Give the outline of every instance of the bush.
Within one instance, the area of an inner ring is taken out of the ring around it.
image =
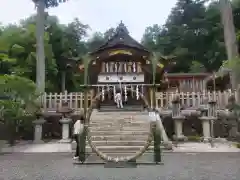
[[[23,136],[31,136],[32,132],[31,133],[32,125],[31,127],[32,120],[36,120],[36,114],[39,110],[39,106],[36,100],[39,96],[36,93],[36,87],[34,83],[30,80],[25,78],[13,75],[0,75],[0,94],[4,97],[8,97],[0,99],[0,120],[6,128],[8,133],[8,139],[10,144],[13,146],[18,135]],[[19,130],[22,131],[23,134],[20,135]]]

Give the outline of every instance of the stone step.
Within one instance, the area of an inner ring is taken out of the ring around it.
[[[143,146],[97,146],[97,149],[102,152],[105,153],[125,153],[123,154],[128,153],[130,154],[138,152],[139,150],[143,148]],[[153,152],[154,148],[153,145],[150,145],[146,152],[146,153],[151,152]],[[92,150],[91,148],[88,144],[86,147],[86,152],[90,152],[91,154]],[[72,150],[75,151],[76,149],[76,144],[74,141],[72,144]],[[163,145],[161,145],[161,149],[164,150],[172,150]]]
[[[133,125],[137,125],[150,124],[150,123],[149,119],[136,119],[132,120],[126,119],[115,119],[118,117],[113,117],[109,119],[104,118],[100,119],[90,119],[90,124],[95,124],[112,125],[120,123],[130,124],[133,123]]]
[[[142,108],[138,108],[124,109],[113,109],[105,108],[101,108],[100,107],[99,112],[123,112],[121,111],[127,112],[125,111],[132,112],[141,112],[144,110]]]
[[[97,146],[97,149],[102,152],[105,153],[114,153],[112,152],[117,153],[135,153],[139,151],[144,147],[142,146]],[[153,151],[153,146],[152,145],[150,146],[149,147],[147,151]],[[90,146],[87,146],[87,152],[91,152],[92,150]]]
[[[145,119],[149,119],[149,116],[148,115],[140,114],[123,114],[115,113],[109,114],[111,113],[106,113],[104,114],[97,114],[93,115],[92,113],[91,118],[92,120],[93,118],[93,117],[97,119],[102,118],[107,119],[111,119],[113,120],[117,118],[126,119],[130,119],[131,117],[134,121],[134,119],[136,120],[140,119],[144,120]],[[114,119],[111,118],[115,117],[114,118]]]
[[[98,115],[103,116],[107,116],[111,115],[115,116],[116,115],[123,116],[127,116],[129,117],[130,115],[137,116],[135,115],[139,116],[144,115],[144,116],[148,116],[148,112],[147,111],[139,112],[128,112],[124,111],[118,112],[105,112],[93,111],[92,114],[93,117],[95,115],[100,116]]]
[[[150,120],[148,119],[136,119],[132,120],[124,118],[120,119],[121,118],[117,119],[115,119],[119,117],[117,117],[113,117],[109,119],[104,118],[98,119],[94,118],[96,119],[90,119],[90,124],[104,124],[102,125],[107,124],[107,125],[112,124],[114,124],[112,125],[120,123],[129,124],[133,123],[133,125],[135,125],[140,124],[138,125],[146,124],[150,124]]]
[[[109,152],[105,154],[107,154],[107,155],[114,158],[119,157],[127,157],[132,156],[136,153],[131,152],[133,153],[124,152],[126,153],[122,152],[124,153],[118,152],[119,153],[113,152]]]
[[[98,117],[103,117],[107,119],[111,119],[113,117],[117,117],[126,118],[130,119],[130,117],[137,119],[137,117],[140,118],[149,118],[148,114],[140,112],[141,113],[130,113],[126,114],[125,111],[124,114],[120,114],[123,113],[123,112],[116,113],[118,112],[111,112],[113,113],[108,112],[100,113],[101,112],[94,114],[92,112],[91,117],[97,118]]]
[[[107,124],[109,125],[105,124],[106,125],[100,124],[91,124],[90,123],[89,128],[100,128],[98,127],[105,128],[119,128],[120,125],[118,124],[112,124],[114,125]],[[131,128],[136,129],[140,128],[141,129],[143,128],[148,129],[150,128],[150,124],[133,125],[130,124],[123,124],[123,127],[127,127]]]
[[[100,106],[99,112],[121,112],[125,111],[123,112],[135,111],[140,112],[144,110],[143,107],[144,106],[139,105],[125,106],[122,108],[118,108],[115,106],[101,105],[103,106]]]
[[[148,136],[146,135],[131,136],[127,135],[115,135],[101,136],[95,135],[97,136],[92,136],[92,140],[95,141],[99,141],[106,140],[113,141],[122,140],[129,141],[140,140],[138,141],[146,140]]]
[[[146,143],[146,141],[137,141],[139,140],[131,141],[113,141],[107,140],[105,141],[93,141],[93,143],[94,145],[99,147],[100,146],[144,146]]]
[[[111,121],[104,121],[104,120],[101,122],[90,122],[90,126],[92,127],[96,126],[100,126],[98,125],[101,124],[101,127],[106,126],[112,126],[117,125],[117,122],[113,121],[115,122]],[[123,125],[130,125],[131,127],[138,126],[143,126],[150,125],[150,124],[147,120],[147,122],[140,121],[138,122],[135,121],[131,122],[125,122],[127,123]]]
[[[146,131],[150,130],[150,127],[130,127],[126,126],[128,127],[124,126],[122,127],[121,128],[117,126],[113,127],[104,127],[98,126],[100,127],[89,127],[89,130],[92,131],[133,131],[131,132],[140,131]]]
[[[134,131],[134,133],[132,130],[126,131],[127,130],[123,131],[118,131],[120,130],[112,131],[92,131],[94,130],[90,131],[90,135],[95,136],[100,136],[107,135],[105,136],[112,135],[127,135],[132,136],[136,135],[134,136],[141,135],[148,135],[149,133],[149,131],[148,130],[142,131],[143,130],[138,131]]]

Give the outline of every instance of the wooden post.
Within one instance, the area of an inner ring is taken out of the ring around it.
[[[156,86],[155,82],[153,86],[153,92],[152,90],[153,93],[153,97],[152,95],[153,101],[153,109],[157,108],[156,107]]]
[[[148,88],[150,89],[149,93],[150,91],[150,107],[153,108],[153,91],[152,87]]]

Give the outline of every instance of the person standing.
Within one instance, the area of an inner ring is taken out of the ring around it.
[[[123,108],[122,95],[120,92],[117,92],[115,96],[115,101],[117,104],[117,108]]]
[[[79,158],[79,134],[82,133],[84,127],[83,122],[84,119],[83,116],[79,119],[81,120],[77,120],[74,124],[73,131],[73,137],[76,142],[76,150],[75,154],[73,158],[74,160]]]

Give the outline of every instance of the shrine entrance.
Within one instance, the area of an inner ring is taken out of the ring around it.
[[[143,94],[144,90],[144,86],[142,85],[134,84],[136,85],[130,84],[112,84],[110,85],[106,85],[98,86],[97,90],[98,91],[96,92],[101,94],[100,102],[99,102],[101,107],[101,105],[110,106],[116,106],[115,97],[116,93],[121,93],[122,96],[123,106],[138,106],[136,105],[143,107],[143,103],[140,97],[140,93]]]

